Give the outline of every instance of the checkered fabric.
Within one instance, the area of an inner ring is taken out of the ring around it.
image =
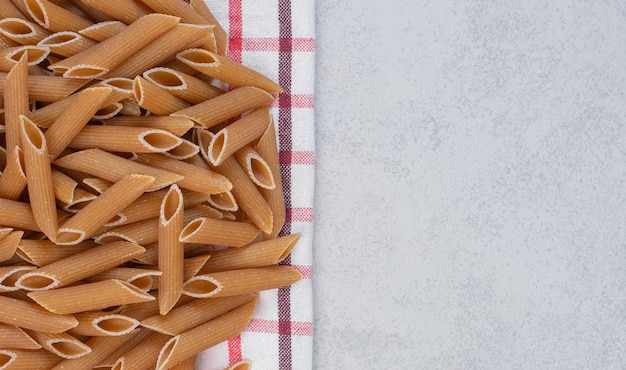
[[[314,163],[314,0],[205,0],[229,35],[229,58],[260,71],[280,84],[285,92],[279,95],[272,109],[277,124],[284,195],[287,208],[287,219],[281,234],[301,233],[302,237],[293,252],[283,263],[292,265],[304,275],[304,279],[289,287],[260,293],[256,311],[250,324],[242,334],[199,355],[196,368],[204,370],[222,369],[228,365],[244,359],[251,359],[253,368],[259,370],[312,369],[312,321],[313,313],[311,281]]]

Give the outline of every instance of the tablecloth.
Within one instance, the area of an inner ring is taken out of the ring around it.
[[[286,224],[280,234],[301,233],[302,237],[293,252],[283,263],[292,265],[304,275],[303,279],[292,286],[271,291],[262,292],[252,321],[241,335],[198,355],[196,368],[204,370],[221,369],[244,358],[252,361],[252,368],[258,370],[312,369],[313,312],[311,277],[313,221],[314,147],[314,0],[205,0],[229,35],[229,57],[267,75],[283,87],[284,93],[279,95],[272,109],[277,126],[280,149],[280,159],[287,213]]]

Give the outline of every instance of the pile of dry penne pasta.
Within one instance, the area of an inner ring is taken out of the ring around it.
[[[0,124],[0,312],[0,369],[193,369],[197,353],[239,334],[250,321],[257,299],[256,292],[292,284],[303,276],[290,266],[279,265],[297,243],[299,235],[278,236],[285,218],[275,127],[268,108],[281,88],[265,76],[226,58],[227,36],[202,0],[0,0],[0,84],[3,106]],[[248,360],[228,368],[248,369]]]

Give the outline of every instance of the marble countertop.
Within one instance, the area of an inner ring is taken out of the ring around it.
[[[626,361],[626,7],[622,1],[411,1],[317,0],[316,179],[314,272],[315,326],[315,369],[623,369]]]

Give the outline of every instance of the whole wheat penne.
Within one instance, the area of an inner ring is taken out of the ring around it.
[[[125,345],[119,347],[99,362],[94,368],[112,369],[116,362],[121,357],[131,349],[134,348],[145,340],[152,332],[141,327],[135,330],[138,333],[131,339],[125,343]]]
[[[195,243],[221,245],[235,247],[246,245],[252,241],[258,234],[259,230],[252,224],[245,222],[237,222],[220,220],[203,217],[194,220],[188,223],[180,233],[180,241],[186,243]]]
[[[97,9],[85,3],[80,0],[68,0],[71,4],[80,10],[86,17],[95,22],[112,21],[114,19]]]
[[[169,158],[159,154],[138,154],[136,162],[159,169],[167,169],[184,177],[176,183],[182,188],[208,194],[219,193],[230,190],[232,186],[224,176],[216,174],[215,172],[198,167],[188,163]]]
[[[32,330],[27,330],[27,334],[31,337],[46,350],[62,358],[69,359],[74,359],[79,358],[91,352],[91,349],[86,345],[76,338],[66,333],[45,333]]]
[[[138,330],[134,330],[129,333],[121,336],[93,336],[84,343],[92,349],[91,353],[77,359],[69,360],[64,360],[60,362],[54,367],[51,369],[58,370],[77,370],[92,369],[102,361],[121,347],[128,345],[132,345],[132,341],[137,337],[140,331]]]
[[[100,281],[110,279],[116,279],[125,281],[133,285],[146,292],[151,290],[157,278],[162,275],[162,271],[154,270],[149,270],[141,268],[120,267],[116,267],[94,275],[85,279],[85,281],[90,282]]]
[[[234,157],[242,168],[248,175],[251,180],[260,188],[271,190],[277,186],[271,168],[261,155],[248,144],[234,153]]]
[[[54,241],[57,234],[57,214],[51,170],[47,144],[44,135],[36,125],[29,119],[21,114],[20,119],[20,128],[21,144],[24,154],[24,168],[26,176],[30,202],[35,220],[37,224],[47,237]]]
[[[23,18],[27,18],[29,16],[27,8],[23,0],[9,0],[14,6],[15,8],[19,10],[22,15],[21,17]]]
[[[22,275],[16,284],[19,288],[32,291],[41,290],[46,290],[65,286],[81,280],[90,276],[122,264],[144,253],[145,249],[138,245],[126,242],[120,241],[95,247],[66,258],[51,263],[36,270]]]
[[[67,31],[63,31],[61,32],[57,32],[42,39],[38,42],[38,45],[48,47],[53,54],[65,57],[70,57],[94,46],[98,43],[78,33]]]
[[[220,95],[224,93],[224,91],[204,81],[185,73],[168,68],[160,67],[156,67],[144,72],[143,77],[157,86],[162,89],[181,99],[193,104],[197,104]]]
[[[1,34],[0,35],[0,50],[7,49],[18,46],[20,45],[16,42],[7,38],[7,37]]]
[[[173,184],[163,199],[160,210],[158,232],[158,267],[163,273],[159,279],[158,286],[159,292],[158,297],[161,316],[167,314],[176,303],[181,294],[184,274],[184,248],[182,243],[178,237],[183,227],[184,208],[183,205],[183,196],[178,186]]]
[[[66,287],[52,290],[34,291],[27,295],[48,311],[61,315],[100,309],[113,306],[149,301],[156,298],[142,291],[131,284],[118,280],[113,279],[70,287]]]
[[[167,191],[163,190],[158,191],[144,194],[137,199],[121,212],[124,218],[122,222],[118,225],[122,225],[144,220],[151,218],[158,217],[162,199]],[[188,208],[193,207],[204,202],[209,198],[209,194],[200,193],[183,189],[184,208]]]
[[[184,51],[178,54],[177,59],[202,73],[236,87],[253,86],[271,93],[280,93],[283,91],[280,86],[262,74],[243,65],[235,62],[221,55],[202,49],[196,48]]]
[[[6,228],[2,227],[4,228],[0,228],[0,240],[5,237],[9,235],[13,230],[13,228]]]
[[[126,28],[127,26],[123,23],[119,21],[104,21],[95,24],[79,31],[78,33],[93,40],[98,41],[103,41],[117,34]],[[98,1],[99,4],[103,2]]]
[[[133,78],[138,75],[151,68],[164,63],[171,59],[176,60],[172,57],[177,53],[188,48],[196,47],[201,45],[208,35],[212,35],[212,26],[181,23],[171,29],[156,40],[147,45],[133,56],[124,61],[124,63],[108,73],[106,76],[117,76],[129,78]]]
[[[218,166],[227,158],[243,147],[259,137],[264,133],[270,122],[270,117],[269,108],[261,108],[253,111],[249,114],[215,133],[210,143],[207,151],[208,157],[213,165]]]
[[[120,102],[121,105],[122,103],[122,108],[120,112],[121,114],[129,116],[141,116],[142,114],[141,108],[135,100],[131,98],[127,99],[125,99]],[[108,117],[111,118],[113,117]]]
[[[175,173],[157,168],[152,168],[98,149],[87,149],[63,157],[56,160],[54,164],[60,167],[79,171],[99,177],[111,181],[117,181],[129,174],[143,174],[149,176],[154,177],[155,181],[147,191],[152,191],[160,189],[170,185],[175,182],[183,181],[183,176]]]
[[[254,184],[239,165],[234,158],[228,158],[219,166],[213,167],[213,170],[223,175],[233,183],[233,187],[231,191],[240,208],[260,230],[266,233],[270,233],[273,228],[273,216],[272,211],[266,200],[262,196]]]
[[[105,126],[87,125],[72,140],[68,146],[77,149],[84,149],[99,148],[103,150],[118,152],[131,152],[140,153],[163,152],[170,150],[182,143],[182,139],[165,130],[142,128],[144,127],[116,126]]]
[[[195,370],[196,360],[197,356],[193,356],[177,364],[170,368],[172,370]]]
[[[13,351],[5,350],[0,350],[0,368],[6,369],[7,367],[15,362],[17,356],[14,350]]]
[[[6,37],[23,45],[34,45],[46,37],[50,35],[50,31],[42,27],[37,24],[21,18],[5,18],[0,20],[0,32]]]
[[[179,145],[172,149],[166,152],[161,153],[169,158],[180,160],[185,160],[193,157],[199,154],[200,150],[199,146],[188,140],[183,139]]]
[[[139,321],[133,318],[119,314],[113,314],[102,311],[88,311],[86,312],[77,313],[73,316],[78,320],[79,324],[68,331],[70,334],[78,336],[120,336],[125,335],[131,332],[139,325]]]
[[[24,233],[23,231],[12,231],[10,234],[0,240],[0,262],[8,261],[14,254]]]
[[[14,5],[9,1],[4,1],[0,3],[0,18],[24,18],[24,16],[20,10]]]
[[[203,126],[209,128],[247,111],[257,108],[269,106],[274,100],[272,96],[263,90],[253,87],[241,87],[228,92],[221,95],[172,114],[174,116],[179,116],[186,117]]]
[[[186,281],[199,273],[199,272],[210,258],[210,255],[206,254],[205,255],[201,255],[193,257],[185,258],[184,261],[184,271],[183,280]]]
[[[205,1],[201,0],[191,0],[190,4],[195,11],[207,21],[210,25],[215,25],[214,32],[216,41],[217,51],[220,55],[226,55],[227,51],[228,43],[228,37],[225,31],[219,23],[208,7]]]
[[[76,213],[86,206],[90,202],[95,199],[95,195],[80,188],[76,188],[74,196],[72,202],[68,203],[59,202],[59,206],[65,211],[72,213]]]
[[[25,265],[13,265],[9,266],[0,266],[0,293],[4,293],[18,290],[19,288],[15,286],[16,281],[18,280],[20,276],[27,272],[35,269],[35,266]]]
[[[196,70],[176,59],[173,59],[168,61],[161,64],[162,67],[171,69],[191,75],[197,75],[196,77],[206,82],[211,83],[213,79],[205,75],[199,74]]]
[[[77,93],[72,105],[51,124],[45,135],[46,139],[49,143],[49,153],[52,159],[58,157],[80,131],[84,128],[87,123],[111,94],[112,90],[107,87],[96,87],[94,88],[89,88]]]
[[[141,76],[137,76],[134,81],[134,95],[137,102],[141,107],[157,115],[167,115],[174,112],[182,110],[190,106],[190,104],[170,94],[151,83]]]
[[[0,72],[9,72],[19,61],[23,55],[27,55],[27,62],[28,66],[34,66],[44,61],[50,52],[50,50],[46,47],[31,45],[21,46],[12,47],[0,50]]]
[[[82,2],[89,5],[107,15],[111,17],[127,24],[131,24],[147,14],[152,13],[152,11],[140,3],[133,0],[110,0],[106,1],[96,0],[79,0]]]
[[[81,196],[83,192],[84,193],[90,194],[90,198],[87,200],[92,200],[96,198],[96,195],[88,193],[81,189],[77,187],[78,183],[72,178],[56,168],[52,168],[52,176],[54,188],[55,196],[58,201],[65,204],[72,204],[75,202],[77,195]]]
[[[24,0],[29,15],[39,24],[45,28],[53,32],[65,31],[68,30],[76,32],[93,24],[94,23],[82,17],[47,0]]]
[[[234,212],[239,209],[238,205],[233,196],[231,191],[227,191],[222,193],[216,194],[212,194],[210,199],[208,201],[209,204],[219,210],[226,211]]]
[[[196,299],[175,308],[166,315],[154,315],[141,321],[142,326],[154,331],[173,336],[184,332],[200,325],[245,304],[256,300],[256,296],[252,294],[241,295],[211,299]]]
[[[224,369],[225,370],[248,370],[251,368],[251,364],[250,360],[245,359],[231,365]]]
[[[29,111],[28,74],[27,62],[28,54],[20,56],[19,62],[10,70],[5,79],[3,96],[4,100],[4,123],[6,127],[5,140],[5,148],[7,152],[7,159],[11,159],[12,156],[16,155],[15,147],[20,145],[20,115],[27,115]]]
[[[34,350],[42,348],[42,346],[34,340],[27,334],[23,330],[16,326],[7,324],[0,323],[0,348],[7,349],[21,349]],[[0,368],[2,367],[0,364]]]
[[[61,248],[51,241],[47,240],[23,239],[19,242],[17,253],[25,260],[37,266],[44,266],[62,259],[93,248],[96,244],[92,241],[87,241],[71,246],[64,246]]]
[[[0,198],[15,200],[19,198],[26,186],[26,177],[24,169],[24,159],[23,152],[19,146],[14,146],[14,155],[10,158],[0,177]]]
[[[197,298],[221,297],[251,293],[277,288],[293,284],[302,278],[302,274],[290,266],[269,266],[271,267],[250,268],[217,272],[202,275],[198,275],[185,282],[183,289],[183,294]]]
[[[142,245],[152,244],[158,240],[158,218],[154,218],[111,228],[97,236],[94,240],[98,243],[106,243],[119,240],[123,240]]]
[[[121,370],[146,370],[154,368],[159,352],[163,346],[170,338],[169,336],[159,333],[151,332],[139,343],[125,353],[116,362],[112,367],[112,369]]]
[[[254,311],[256,300],[241,306],[222,315],[206,323],[189,330],[170,339],[163,347],[158,357],[156,370],[164,370],[194,356],[198,353],[234,336],[245,328],[248,324]]]
[[[93,78],[102,76],[142,49],[146,45],[160,36],[178,23],[179,18],[161,14],[149,14],[142,17],[114,36],[101,42],[93,47],[80,53],[48,66],[52,70],[62,72],[65,77],[78,78]]]
[[[117,115],[123,110],[124,106],[121,102],[116,102],[106,106],[105,106],[100,109],[94,114],[93,119],[97,120],[108,119],[113,117]]]
[[[4,357],[2,353],[11,353],[13,357],[6,369],[27,370],[47,370],[49,369],[61,360],[61,358],[54,354],[43,349],[35,350],[13,349],[9,351],[0,350],[0,357]],[[4,359],[5,358],[0,358],[0,365]]]
[[[0,198],[0,209],[4,210],[0,214],[0,225],[22,229],[24,230],[41,231],[41,230],[37,225],[30,205],[27,203]]]
[[[67,331],[78,324],[77,320],[72,316],[68,315],[60,315],[49,312],[36,304],[27,302],[12,298],[0,296],[0,303],[3,308],[0,312],[0,322],[6,323],[12,325],[19,322],[20,327],[44,332],[57,333]]]
[[[266,266],[277,264],[285,258],[289,254],[296,244],[300,237],[300,234],[292,234],[286,236],[252,244],[239,248],[229,248],[211,253],[211,258],[200,271],[199,274],[207,274],[215,272]]]
[[[65,222],[59,230],[56,242],[63,245],[72,244],[76,244],[89,237],[120,211],[126,207],[142,194],[154,182],[154,178],[150,176],[136,174],[132,174],[124,177],[87,205],[75,215]]]
[[[56,76],[28,75],[28,91],[30,100],[35,100],[41,102],[53,102],[61,99],[69,95],[84,85],[86,81],[78,80],[71,80]],[[4,91],[5,73],[0,73],[0,90]]]
[[[102,193],[113,185],[115,183],[110,181],[99,178],[93,177],[87,177],[82,180],[83,184],[85,184],[89,189],[94,191],[100,194]]]
[[[193,127],[193,122],[185,117],[161,116],[120,116],[102,121],[103,125],[108,126],[127,126],[144,127],[148,128],[166,130],[179,137],[183,135]]]

